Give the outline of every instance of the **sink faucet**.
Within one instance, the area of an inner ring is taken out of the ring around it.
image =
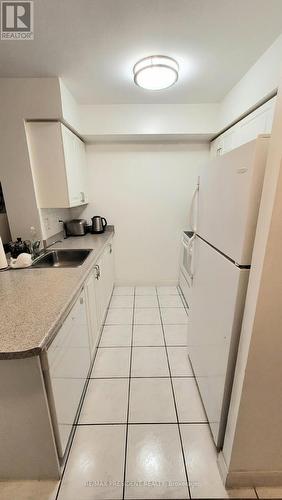
[[[52,246],[57,243],[61,243],[62,241],[63,240],[59,239],[57,240],[56,240],[47,245],[47,243],[45,239],[43,242],[44,250],[46,250],[46,249],[51,247]]]

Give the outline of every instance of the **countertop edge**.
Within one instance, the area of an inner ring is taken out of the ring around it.
[[[66,303],[59,315],[46,334],[42,342],[34,347],[26,350],[14,351],[0,351],[0,360],[26,359],[31,357],[40,356],[43,351],[47,349],[47,348],[54,339],[62,323],[69,313],[76,299],[93,267],[103,252],[110,239],[115,235],[114,226],[110,226],[107,231],[108,235],[104,243],[94,257],[90,254],[84,262],[88,264],[81,278],[75,286],[70,298]],[[56,244],[51,247],[56,249]]]

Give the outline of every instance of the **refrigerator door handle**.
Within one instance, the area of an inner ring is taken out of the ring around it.
[[[200,178],[198,177],[197,185],[194,191],[191,202],[190,209],[190,226],[193,232],[196,233],[197,231],[197,212],[195,217],[194,219],[195,205],[197,203],[198,199],[199,186],[200,186],[199,182]],[[193,236],[191,239],[192,240]]]
[[[184,252],[188,252],[190,257],[190,265],[188,269],[186,267],[186,271],[191,281],[193,281],[193,277],[194,277],[192,266],[193,256],[193,247],[192,245],[196,237],[196,233],[195,232],[191,238],[190,237],[188,244],[187,242],[183,240],[183,242]]]
[[[196,233],[194,233],[194,234],[190,240],[188,248],[188,252],[190,253],[190,263],[189,276],[191,280],[191,282],[193,282],[194,276],[193,256],[193,243],[196,237]]]

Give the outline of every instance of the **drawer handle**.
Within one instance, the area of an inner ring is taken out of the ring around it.
[[[99,265],[95,265],[94,268],[96,272],[96,276],[95,276],[98,281],[101,275],[100,267]]]

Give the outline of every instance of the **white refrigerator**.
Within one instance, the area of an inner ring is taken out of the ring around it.
[[[188,331],[188,352],[212,433],[218,450],[222,447],[229,405],[246,294],[258,213],[264,176],[269,137],[260,135],[257,139],[211,161],[200,172],[197,206],[191,208],[197,215],[194,229],[196,236],[193,246],[194,260],[192,293]]]

